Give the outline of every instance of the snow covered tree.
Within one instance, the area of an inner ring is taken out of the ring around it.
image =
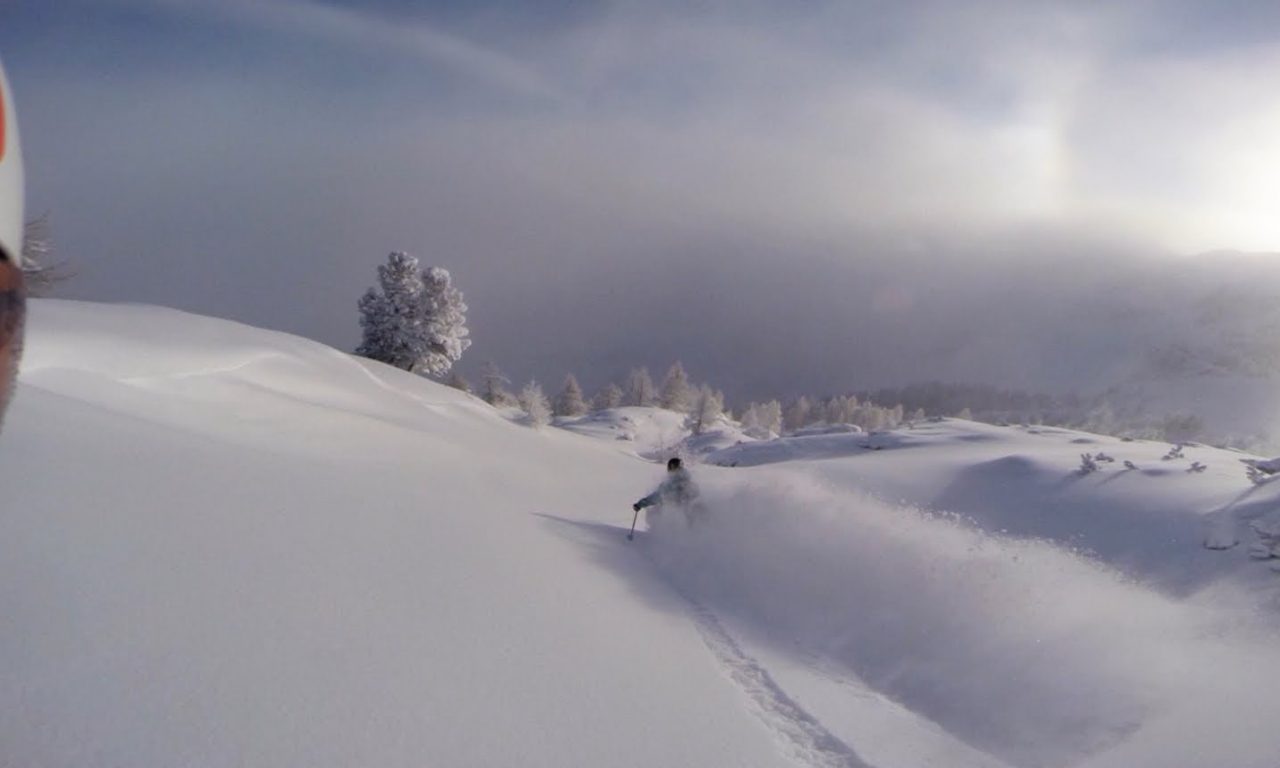
[[[781,403],[777,400],[772,400],[761,405],[758,410],[758,419],[760,427],[768,432],[775,434],[781,434],[782,430],[782,408]]]
[[[397,363],[396,349],[398,332],[398,321],[391,305],[385,296],[374,289],[370,287],[358,302],[362,332],[362,341],[355,351],[357,355],[400,367]]]
[[[550,404],[541,387],[536,381],[530,381],[522,389],[519,396],[520,407],[525,411],[529,424],[536,428],[549,424],[552,416]]]
[[[472,390],[470,383],[457,371],[453,371],[446,382],[447,386],[451,387],[470,394]]]
[[[802,395],[788,407],[784,416],[784,426],[789,431],[794,431],[803,427],[809,423],[812,406],[808,398]]]
[[[848,424],[853,423],[853,416],[859,404],[857,398],[853,396],[835,396],[825,404],[825,421],[829,424]]]
[[[836,424],[845,423],[841,398],[837,396],[831,398],[824,402],[818,403],[815,407],[815,411],[821,414],[821,421],[830,424]]]
[[[880,431],[894,426],[893,419],[894,411],[881,407],[870,402],[864,402],[855,410],[854,423],[868,432]]]
[[[422,275],[417,260],[405,253],[394,252],[389,255],[387,263],[378,267],[378,279],[381,289],[370,288],[359,301],[363,339],[355,353],[406,370],[411,370],[425,351],[426,341],[421,322]]]
[[[558,416],[571,417],[581,416],[587,412],[587,407],[581,387],[573,374],[568,374],[561,391],[557,396],[554,403],[554,415]]]
[[[741,422],[744,430],[756,437],[764,437],[770,434],[779,435],[782,430],[782,406],[776,399],[763,404],[754,402],[750,403],[744,412]]]
[[[655,405],[657,401],[657,391],[649,372],[647,368],[633,369],[628,376],[625,389],[624,404],[628,406],[638,406],[647,407]]]
[[[678,412],[688,412],[692,405],[693,391],[681,362],[676,362],[669,369],[662,384],[660,402],[661,407]]]
[[[379,288],[370,288],[358,302],[363,338],[355,353],[402,369],[434,377],[444,376],[470,344],[465,323],[466,306],[459,291],[452,286],[449,271],[436,267],[429,268],[424,275],[416,258],[402,252],[393,252],[388,257],[388,262],[378,267]]]
[[[460,291],[452,285],[451,276],[447,269],[432,266],[424,273],[421,310],[427,346],[414,369],[433,377],[443,376],[461,357],[463,352],[471,345],[465,315],[468,308]]]
[[[481,385],[480,396],[486,402],[496,407],[509,406],[517,403],[517,399],[505,388],[511,381],[503,374],[494,362],[490,361],[484,364],[481,374]]]
[[[684,426],[695,435],[699,435],[714,424],[722,415],[724,406],[722,394],[715,391],[709,386],[705,384],[699,388],[694,396],[691,409]]]
[[[606,410],[620,407],[623,401],[624,393],[615,383],[609,383],[598,392],[593,402],[593,410]]]

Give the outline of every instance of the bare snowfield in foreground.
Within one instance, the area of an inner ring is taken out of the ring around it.
[[[708,464],[696,468],[712,518],[692,531],[671,515],[629,544],[630,504],[660,479],[661,468],[638,457],[675,444],[671,413],[613,414],[569,430],[523,428],[465,394],[295,337],[153,307],[35,301],[21,386],[0,444],[0,476],[8,499],[0,524],[0,763],[5,765],[538,766],[1129,766],[1274,768],[1280,761],[1274,680],[1280,679],[1280,576],[1247,552],[1280,507],[1280,484],[1249,485],[1236,453],[1194,446],[1166,461],[1168,447],[1045,428],[999,427],[949,420],[883,434],[836,434],[706,446]],[[1076,473],[1083,452],[1113,456],[1092,474]]]

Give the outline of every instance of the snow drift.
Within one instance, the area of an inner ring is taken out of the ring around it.
[[[1159,752],[1161,766],[1265,765],[1276,751],[1258,729],[1260,714],[1272,706],[1272,695],[1254,683],[1280,673],[1280,655],[1271,650],[1278,636],[1271,616],[1248,616],[1168,599],[1089,559],[1044,542],[1012,539],[976,530],[964,522],[839,492],[804,472],[770,470],[744,482],[721,475],[703,495],[711,510],[711,523],[690,529],[677,518],[663,516],[649,540],[650,555],[679,591],[756,640],[804,660],[833,663],[981,749],[1018,766],[1125,765],[1105,753],[1129,754],[1126,744]],[[1175,732],[1177,747],[1161,746]]]

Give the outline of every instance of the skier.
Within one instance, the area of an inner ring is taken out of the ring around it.
[[[667,462],[668,475],[655,491],[633,504],[633,511],[650,508],[646,515],[651,528],[663,509],[677,508],[683,511],[690,524],[702,516],[704,509],[698,500],[699,492],[688,470],[683,467],[681,459],[674,457]]]
[[[23,170],[17,129],[7,79],[0,65],[0,425],[12,393],[21,352],[25,314],[25,290],[22,266],[23,218]]]

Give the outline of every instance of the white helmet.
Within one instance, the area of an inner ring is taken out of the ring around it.
[[[21,266],[24,219],[24,177],[18,130],[9,85],[2,66],[0,64],[0,257],[7,257],[13,264]]]
[[[8,82],[0,66],[0,421],[2,421],[12,392],[22,348],[25,313],[25,296],[22,271],[23,213],[23,170],[18,135]]]

